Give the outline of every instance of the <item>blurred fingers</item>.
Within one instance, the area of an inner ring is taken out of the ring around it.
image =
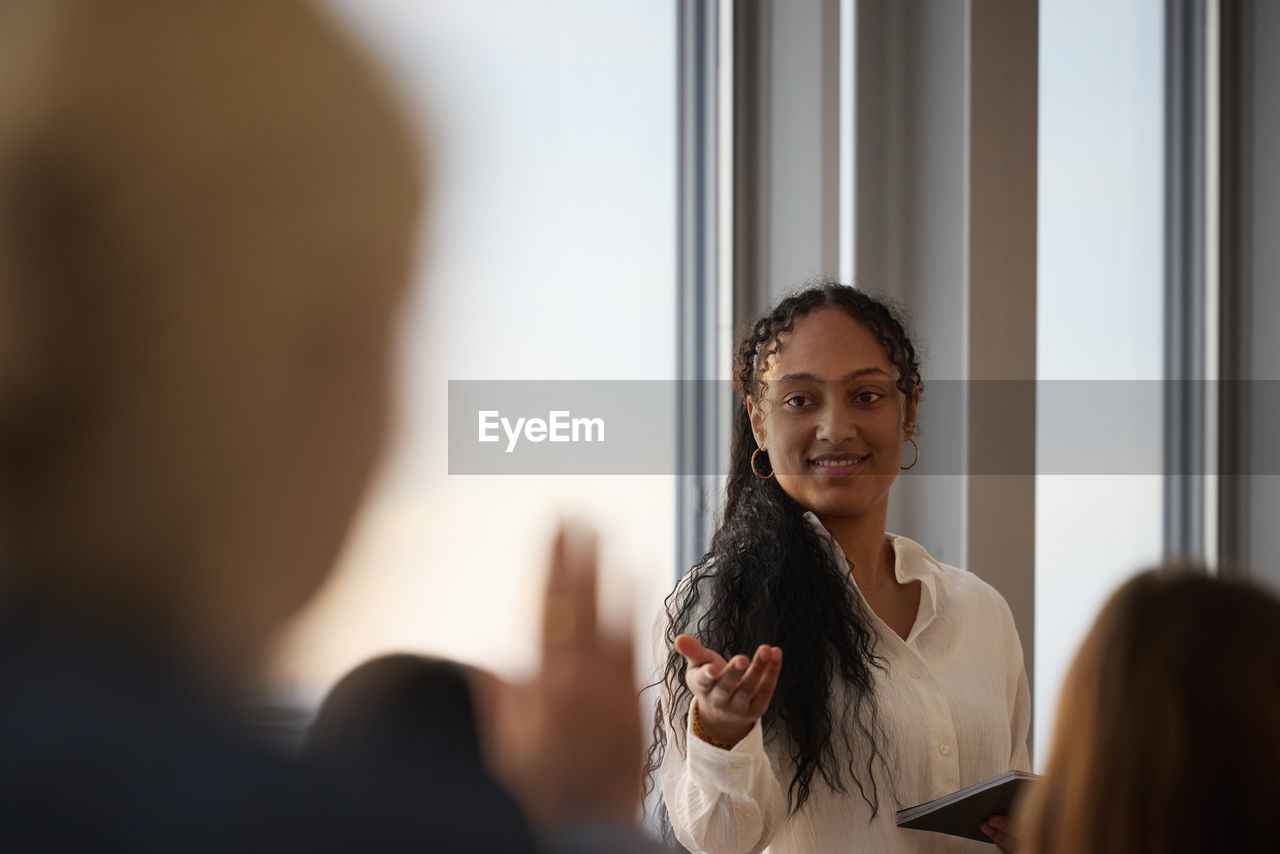
[[[572,644],[577,647],[591,649],[596,646],[598,627],[597,589],[598,583],[596,535],[588,527],[561,525],[553,541],[543,609],[543,637],[544,655],[561,645]]]
[[[576,629],[576,616],[571,594],[571,584],[567,556],[567,532],[562,525],[553,539],[544,598],[542,639],[544,650],[569,640]]]
[[[573,641],[582,646],[593,646],[597,641],[599,617],[598,594],[599,575],[598,570],[598,541],[594,529],[580,525],[568,528],[566,539],[566,554],[573,591],[572,595],[578,619]]]

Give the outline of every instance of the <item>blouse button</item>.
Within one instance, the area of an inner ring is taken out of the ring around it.
[[[917,669],[913,668],[909,674],[912,679],[919,679],[921,676],[921,672]]]
[[[942,743],[939,747],[940,753],[945,756],[950,754],[950,745],[946,743]]]

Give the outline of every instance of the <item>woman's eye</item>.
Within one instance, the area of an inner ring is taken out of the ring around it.
[[[786,397],[783,401],[784,406],[797,407],[801,407],[809,403],[809,399],[805,395],[796,394]]]
[[[868,404],[875,402],[883,397],[882,393],[871,391],[863,391],[856,395],[855,398],[859,403]]]

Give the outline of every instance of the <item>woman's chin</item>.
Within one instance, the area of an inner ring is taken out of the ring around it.
[[[811,511],[821,517],[857,517],[867,513],[883,511],[887,506],[889,488],[895,479],[891,476],[872,476],[864,475],[857,478],[841,479],[808,477],[780,479],[780,484],[786,493],[807,510]]]

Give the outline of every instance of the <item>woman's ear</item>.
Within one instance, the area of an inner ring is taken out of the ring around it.
[[[763,407],[757,404],[751,397],[746,397],[745,403],[754,438],[758,447],[763,448],[765,441],[765,433],[763,421],[764,417],[763,411]]]
[[[920,396],[920,391],[917,387],[912,392],[907,401],[904,422],[904,432],[907,438],[915,437],[917,421],[917,413]]]

